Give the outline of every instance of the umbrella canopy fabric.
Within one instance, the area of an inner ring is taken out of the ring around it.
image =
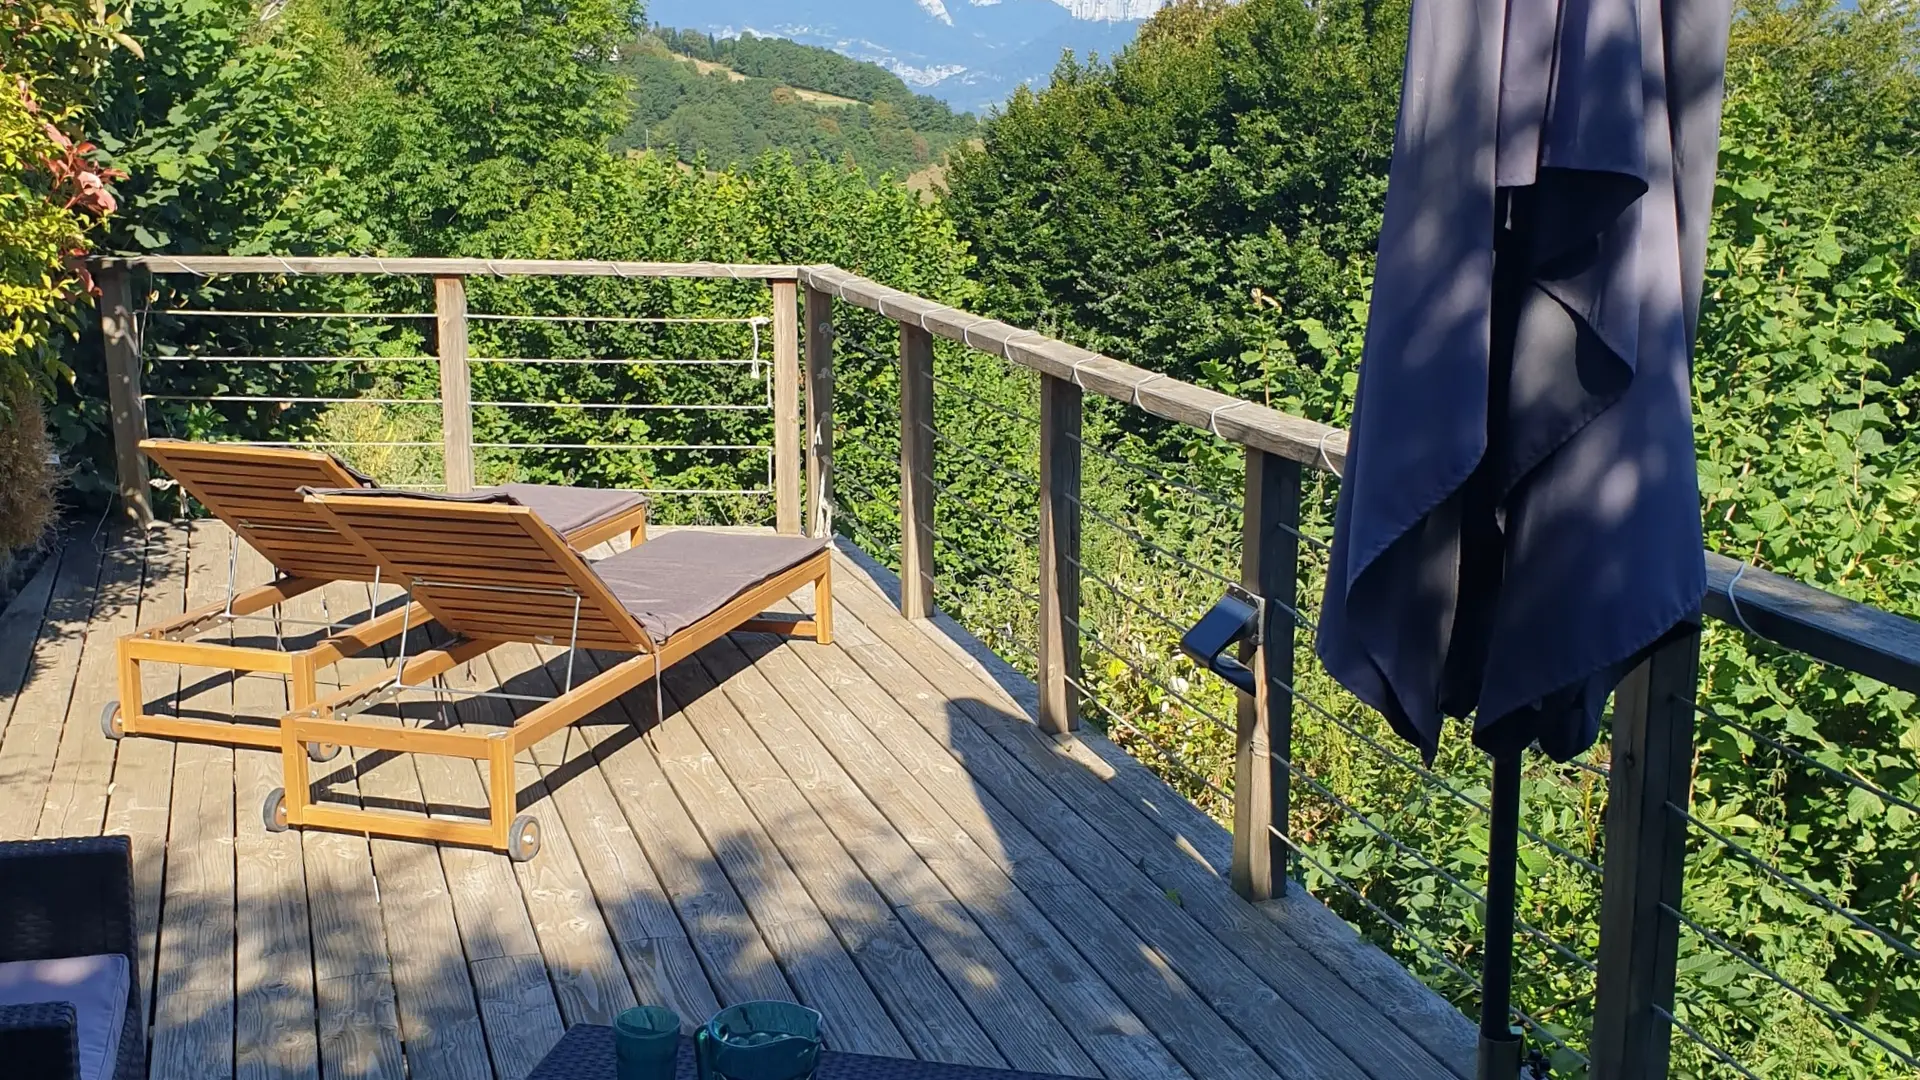
[[[1534,743],[1563,761],[1591,746],[1606,697],[1640,651],[1697,611],[1706,586],[1690,406],[1690,366],[1712,192],[1729,15],[1728,0],[1415,0],[1376,276],[1317,648],[1330,672],[1432,759],[1444,715],[1475,716],[1475,742],[1499,755]]]

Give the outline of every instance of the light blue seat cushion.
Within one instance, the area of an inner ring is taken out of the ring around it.
[[[113,1074],[128,1005],[130,972],[127,957],[118,953],[82,957],[0,963],[0,1006],[64,1002],[71,1003],[76,1013],[81,1080],[110,1080]]]

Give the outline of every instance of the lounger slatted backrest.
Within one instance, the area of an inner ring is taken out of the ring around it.
[[[325,453],[284,448],[147,440],[140,447],[190,494],[284,574],[331,580],[372,581],[376,563],[303,499],[301,487],[338,488],[359,486],[360,480],[336,459]]]
[[[523,506],[329,493],[310,497],[310,504],[337,525],[366,558],[381,560],[386,576],[408,584],[411,596],[444,627],[468,638],[547,643],[634,652],[652,648],[644,631],[583,560],[532,511]]]

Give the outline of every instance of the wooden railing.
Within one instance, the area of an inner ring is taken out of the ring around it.
[[[373,275],[431,277],[434,289],[446,490],[459,493],[473,488],[474,472],[466,283],[469,277],[703,278],[766,281],[771,293],[774,432],[774,491],[777,529],[790,534],[801,531],[801,472],[799,414],[799,350],[796,293],[797,267],[782,265],[581,261],[442,259],[200,257],[146,256],[95,260],[120,499],[130,515],[143,522],[153,517],[147,470],[137,445],[147,434],[131,280],[133,272],[186,275]]]
[[[191,274],[400,274],[432,276],[436,284],[448,487],[472,484],[466,399],[464,278],[481,275],[573,275],[758,279],[768,282],[773,302],[776,528],[825,536],[834,530],[834,305],[857,305],[899,325],[901,609],[911,619],[934,615],[934,337],[944,338],[1038,374],[1040,380],[1038,725],[1063,738],[1080,726],[1081,421],[1087,393],[1211,434],[1245,450],[1240,585],[1265,602],[1257,642],[1241,654],[1257,675],[1255,692],[1238,694],[1231,882],[1250,901],[1277,897],[1288,887],[1294,694],[1296,622],[1272,613],[1296,611],[1303,469],[1339,474],[1347,451],[1344,431],[1158,374],[996,320],[981,318],[833,267],[500,260],[204,258],[144,257],[97,263],[121,494],[133,515],[148,516],[147,472],[134,444],[145,434],[128,275],[135,270]],[[1689,806],[1700,629],[1682,626],[1651,649],[1616,692],[1612,719],[1592,1076],[1619,1080],[1665,1077],[1670,1052],[1687,821],[1671,809]],[[1920,693],[1920,624],[1709,554],[1710,587],[1704,614],[1832,665]]]

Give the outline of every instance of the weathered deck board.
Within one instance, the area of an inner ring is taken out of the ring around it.
[[[669,675],[668,686],[714,704],[704,723],[674,724],[674,729],[701,741],[759,825],[748,834],[776,848],[878,996],[887,1003],[898,1028],[921,1058],[990,1067],[1006,1067],[1007,1062],[888,903],[856,866],[840,840],[747,727],[741,710],[767,707],[775,697],[764,682],[742,688],[744,697],[759,691],[761,700],[742,702],[731,692],[722,694],[718,685],[699,664],[684,664]]]
[[[535,759],[551,784],[553,801],[638,1001],[672,1008],[690,1024],[720,1007],[697,957],[605,776],[593,766],[593,751],[583,728],[575,727],[535,748]],[[587,726],[629,728],[631,722],[616,705],[583,722]],[[596,670],[589,657],[580,657],[575,679],[587,678]],[[541,695],[556,692],[548,681],[534,681]],[[503,708],[499,703],[476,698],[474,703]]]
[[[697,693],[672,670],[665,681],[670,714],[648,737],[665,775],[693,817],[713,855],[734,884],[760,932],[787,973],[800,1001],[827,1016],[826,1039],[837,1049],[888,1056],[914,1056],[908,1044],[820,912],[692,728],[721,722],[725,703]]]
[[[370,839],[374,871],[383,893],[380,908],[391,960],[398,1019],[410,1076],[416,1080],[472,1080],[492,1072],[471,976],[465,965],[450,889],[435,846],[377,837]],[[425,815],[425,802],[413,755],[364,755],[358,783],[362,801],[403,814]],[[371,726],[420,725],[431,720],[431,703],[407,702],[398,715],[376,709],[360,717]]]
[[[467,959],[494,1073],[498,1080],[521,1080],[564,1031],[563,1021],[526,905],[515,901],[520,888],[510,864],[491,853],[455,846],[442,846],[440,854],[463,950]],[[422,796],[433,816],[470,817],[486,799],[485,781],[474,761],[422,755],[415,760]],[[501,703],[483,698],[451,703],[453,717],[460,722],[503,724],[513,719]],[[454,686],[472,683],[473,672],[465,667],[451,674]]]
[[[302,847],[308,884],[316,986],[316,1008],[323,1076],[360,1080],[403,1080],[405,1067],[392,971],[381,914],[370,844],[362,837],[313,830],[302,833]],[[304,619],[352,618],[369,607],[369,590],[363,585],[339,583],[298,598],[288,607]],[[332,761],[314,768],[312,774],[335,798],[359,802],[354,761],[344,752]],[[383,669],[378,656],[348,658],[321,679],[347,683]]]
[[[867,876],[880,898],[889,905],[951,984],[965,989],[965,1003],[1011,1067],[1044,1073],[1095,1076],[1098,1070],[1011,963],[887,820],[809,732],[802,716],[820,717],[843,708],[830,692],[807,675],[785,649],[767,649],[765,672],[734,641],[705,653],[701,659],[753,732],[710,732],[705,740],[730,771],[771,774],[775,765],[754,760],[768,754],[793,778],[788,785],[767,785],[778,797],[761,817],[769,823],[805,817],[792,800],[804,798]],[[773,639],[763,638],[749,645],[769,645]],[[763,789],[748,786],[749,798]],[[734,757],[747,759],[736,765],[727,764]]]
[[[945,718],[932,721],[929,732],[945,740],[970,769],[1073,865],[1084,883],[1121,885],[1135,900],[1117,913],[1158,946],[1188,981],[1209,995],[1215,1007],[1284,1076],[1347,1076],[1356,1064],[1376,1079],[1450,1075],[1397,1027],[1362,1033],[1350,1027],[1351,1008],[1343,1009],[1328,991],[1348,989],[1328,971],[1311,980],[1296,977],[1320,966],[1228,888],[1224,881],[1166,842],[1168,838],[1082,765],[1057,752],[1052,742],[1035,727],[976,697],[959,699]],[[965,673],[923,637],[914,635],[894,640],[899,656],[937,684],[950,684]],[[847,603],[857,613],[883,601],[878,593],[850,584]],[[1153,904],[1153,894],[1177,898],[1184,918],[1168,918],[1165,904]],[[1349,1056],[1336,1043],[1364,1041],[1372,1052]],[[864,664],[878,658],[882,646],[857,650]],[[1051,811],[1061,798],[1073,809],[1067,816]]]
[[[233,751],[225,746],[185,743],[176,748],[156,977],[151,1069],[155,1075],[219,1075],[233,1072],[235,1023],[235,906]],[[187,603],[190,608],[217,601],[225,586],[227,559],[226,530],[201,523],[191,529],[188,544]],[[232,715],[232,681],[206,669],[188,668],[182,673],[181,712],[196,715]]]
[[[1232,892],[1223,879],[1168,841],[1172,840],[1084,764],[1063,753],[1039,729],[989,701],[973,698],[957,702],[960,716],[948,715],[949,741],[976,770],[992,762],[997,767],[988,775],[1031,794],[1033,784],[1055,793],[1119,852],[1128,852],[1157,890],[1176,897],[1191,919],[1215,935],[1216,944],[1194,940],[1186,972],[1218,971],[1219,958],[1233,956],[1265,985],[1216,983],[1214,993],[1247,1003],[1220,1010],[1259,1046],[1268,1031],[1276,1036],[1264,1043],[1268,1060],[1285,1075],[1335,1075],[1356,1063],[1377,1080],[1435,1080],[1452,1074],[1398,1027],[1360,1032],[1346,1022],[1361,1005],[1357,994],[1286,936],[1279,926]],[[962,674],[945,654],[919,636],[899,640],[898,654],[934,682],[948,684]],[[965,722],[969,720],[1026,773],[998,770],[999,761]],[[848,605],[856,610],[882,598],[865,588],[851,587]],[[1073,842],[1074,832],[1061,832],[1056,849],[1089,854],[1088,846]],[[1083,881],[1107,878],[1108,869],[1090,859]],[[1316,1036],[1342,1048],[1338,1054]],[[1299,977],[1313,971],[1319,978]]]
[[[91,613],[102,554],[86,533],[69,537],[59,557],[59,572],[31,649],[31,657],[8,724],[0,732],[0,840],[29,839],[36,831],[73,691]]]
[[[107,788],[114,766],[114,742],[100,737],[98,722],[103,707],[118,699],[116,641],[133,630],[142,582],[143,560],[139,547],[117,532],[101,536],[104,548],[92,614],[87,627],[73,687],[36,833],[39,837],[97,834],[106,814]]]
[[[234,758],[236,961],[235,1056],[237,1080],[318,1080],[319,1068],[311,940],[301,834],[267,832],[259,810],[268,792],[283,785],[280,755],[269,750],[235,749]],[[233,683],[233,712],[244,717],[277,717],[289,707],[285,684],[276,679],[242,678]],[[251,549],[242,549],[239,562],[241,583],[250,587],[271,580],[271,567]],[[245,629],[268,629],[265,624],[249,623]]]
[[[867,734],[902,762],[926,791],[929,805],[949,809],[978,847],[992,855],[1011,886],[1034,902],[1195,1077],[1237,1077],[1271,1080],[1278,1075],[1217,1012],[1213,1004],[1173,970],[1159,946],[1131,925],[1113,904],[1151,913],[1180,933],[1177,911],[1163,895],[1122,894],[1104,884],[1097,888],[1083,884],[1022,820],[981,784],[924,724],[945,724],[949,705],[871,636],[868,644],[850,643],[842,649],[850,666],[855,655],[872,651],[871,669],[842,668],[849,683],[888,683],[897,703],[893,709],[856,710]],[[1117,858],[1107,867],[1123,882],[1133,869]],[[1072,812],[1056,802],[1044,811],[1069,816]],[[1185,929],[1189,939],[1199,931],[1188,923]]]
[[[727,876],[711,856],[687,809],[678,800],[641,734],[656,728],[654,696],[644,688],[622,700],[616,713],[627,719],[625,728],[588,724],[575,727],[592,748],[595,761],[621,806],[717,998],[722,1006],[750,1000],[796,1000],[796,995]]]
[[[110,744],[96,731],[115,636],[225,593],[227,534],[217,524],[163,527],[142,547],[67,550],[0,619],[0,637],[19,646],[0,658],[0,759],[15,764],[0,830],[132,833],[154,1011],[155,1080],[521,1079],[568,1023],[603,1021],[633,1001],[664,1002],[695,1023],[718,1005],[772,996],[823,1007],[839,1046],[1117,1080],[1437,1077],[1459,1068],[1444,1010],[1353,937],[1333,943],[1328,912],[1244,905],[1219,878],[1223,833],[1109,744],[1045,740],[1019,718],[1026,707],[928,627],[904,622],[875,585],[841,565],[834,646],[739,633],[668,673],[662,724],[647,686],[537,746],[515,765],[520,801],[544,826],[542,854],[519,866],[492,852],[316,831],[265,832],[259,805],[281,776],[277,753],[136,738]],[[329,797],[467,818],[484,802],[483,768],[467,760],[372,754],[316,767]],[[270,721],[287,699],[281,683],[148,666],[142,688],[153,703],[184,691],[193,710]],[[559,649],[505,648],[450,680],[550,696],[564,673]],[[462,697],[444,711],[422,698],[382,722],[504,725],[525,705]],[[292,618],[358,617],[369,605],[365,586],[335,585],[287,604]],[[381,671],[391,647],[323,672],[323,684]],[[599,656],[576,656],[576,684],[601,671]],[[242,578],[263,579],[268,567],[247,552]]]
[[[7,723],[19,701],[22,688],[30,670],[34,642],[37,637],[56,581],[61,560],[61,550],[54,550],[47,554],[40,566],[0,614],[0,734],[4,733]]]
[[[563,730],[515,762],[515,779],[525,810],[538,818],[542,839],[538,858],[514,866],[567,1023],[611,1023],[614,1015],[639,1003],[555,801],[549,796],[539,760],[557,764],[569,733]],[[513,692],[548,697],[558,692],[544,672],[541,658],[531,645],[510,645],[491,653],[495,687],[512,684]],[[516,715],[532,708],[528,703],[512,702]]]
[[[156,950],[167,847],[175,744],[166,740],[133,739],[117,742],[103,831],[130,836],[133,845],[136,915],[141,945],[139,970],[148,1019],[152,1018]],[[185,603],[187,531],[180,525],[166,525],[149,532],[142,543],[143,575],[136,625],[161,622],[181,614]],[[178,687],[178,669],[149,664],[142,671],[143,699],[150,704],[168,700]]]

